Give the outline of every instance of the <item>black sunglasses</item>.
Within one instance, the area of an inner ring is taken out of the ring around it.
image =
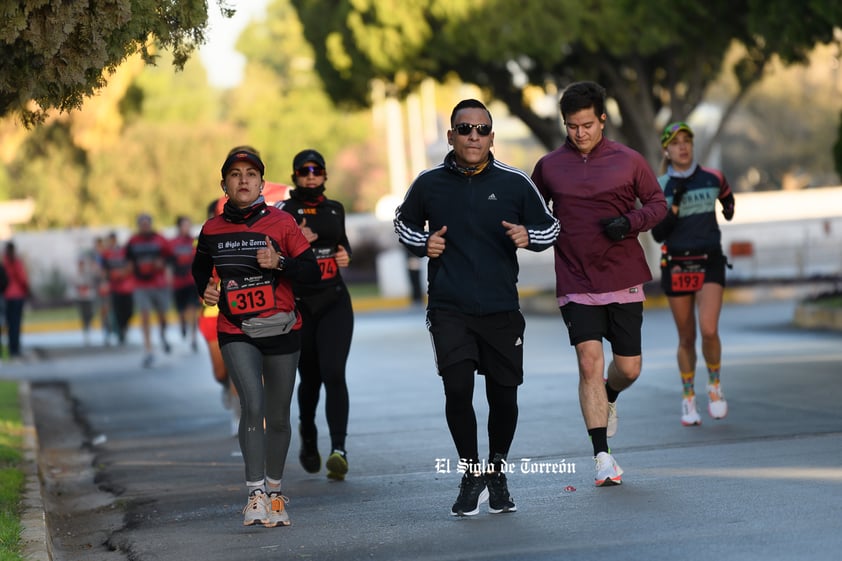
[[[461,136],[466,136],[470,135],[472,129],[476,129],[477,133],[481,136],[488,136],[492,130],[492,126],[487,124],[475,124],[462,123],[454,125],[453,130]]]
[[[325,175],[325,169],[319,166],[301,166],[295,170],[296,176],[301,177],[306,177],[312,174],[318,177]]]

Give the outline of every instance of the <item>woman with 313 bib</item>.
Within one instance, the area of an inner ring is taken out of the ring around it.
[[[241,413],[238,437],[245,465],[245,482],[250,494],[244,512],[244,525],[261,524],[268,527],[290,524],[281,485],[291,435],[290,408],[300,347],[301,317],[296,313],[292,282],[316,282],[319,277],[319,268],[308,242],[290,216],[266,204],[261,193],[264,186],[264,165],[258,153],[243,149],[229,154],[222,166],[222,188],[228,198],[221,215],[208,220],[200,231],[192,272],[199,293],[207,305],[218,305],[220,313],[217,326],[219,342],[226,368],[233,381],[240,399]],[[213,276],[214,267],[220,283]]]
[[[317,283],[295,282],[294,287],[296,301],[303,318],[302,348],[298,366],[300,381],[298,391],[301,445],[299,458],[303,468],[310,473],[319,473],[321,466],[315,418],[322,385],[325,389],[325,410],[332,450],[325,463],[328,478],[343,481],[348,470],[346,439],[349,410],[349,399],[346,381],[346,367],[353,331],[353,313],[350,296],[339,269],[349,266],[351,251],[345,228],[345,212],[342,204],[324,195],[327,172],[323,156],[316,150],[306,149],[294,156],[292,180],[295,186],[288,199],[278,203],[278,207],[292,215],[312,247],[321,268],[321,278]]]
[[[663,221],[651,230],[656,241],[663,242],[661,261],[661,285],[667,296],[678,331],[677,359],[683,388],[681,422],[685,427],[702,424],[695,403],[696,333],[696,312],[697,308],[702,353],[708,372],[708,413],[714,419],[722,419],[729,410],[720,385],[721,347],[718,326],[723,299],[727,261],[721,249],[721,235],[716,216],[716,201],[720,203],[724,219],[731,221],[734,213],[734,196],[728,183],[721,171],[701,166],[695,161],[692,130],[684,121],[668,124],[662,133],[661,142],[665,158],[663,174],[658,178],[670,208]]]

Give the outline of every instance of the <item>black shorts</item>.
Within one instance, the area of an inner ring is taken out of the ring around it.
[[[198,296],[195,286],[187,286],[173,289],[175,309],[180,312],[190,308],[198,308],[201,302]]]
[[[459,362],[467,360],[474,362],[478,373],[489,376],[500,385],[510,387],[523,384],[523,343],[525,328],[525,321],[520,311],[503,312],[479,316],[475,316],[447,310],[432,309],[427,311],[427,326],[431,336],[437,367],[440,375],[442,370]]]
[[[726,274],[727,258],[719,251],[710,252],[704,268],[704,276],[702,284],[714,283],[725,287],[726,283],[725,280]],[[672,286],[671,276],[667,266],[665,266],[665,261],[662,260],[660,285],[662,289],[667,296],[680,296],[693,294],[695,290],[674,290]],[[693,255],[707,252],[702,251],[695,251],[679,252],[679,254],[684,254]]]
[[[574,346],[585,341],[596,340],[601,342],[603,338],[610,342],[613,353],[620,356],[639,356],[641,352],[641,332],[643,317],[643,302],[638,302],[622,304],[617,303],[599,306],[585,305],[571,302],[559,308],[569,333],[570,344]]]

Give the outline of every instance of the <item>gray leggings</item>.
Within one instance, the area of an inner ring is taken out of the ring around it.
[[[246,483],[256,483],[264,481],[264,476],[278,481],[282,478],[291,437],[290,406],[296,379],[296,374],[299,352],[279,355],[264,355],[258,348],[247,342],[229,342],[221,347],[224,362],[239,395],[241,410],[238,438],[245,465]]]

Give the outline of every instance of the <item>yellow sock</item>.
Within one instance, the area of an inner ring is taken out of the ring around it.
[[[708,362],[707,367],[709,375],[709,385],[718,385],[720,382],[720,372],[721,364],[709,364]]]

